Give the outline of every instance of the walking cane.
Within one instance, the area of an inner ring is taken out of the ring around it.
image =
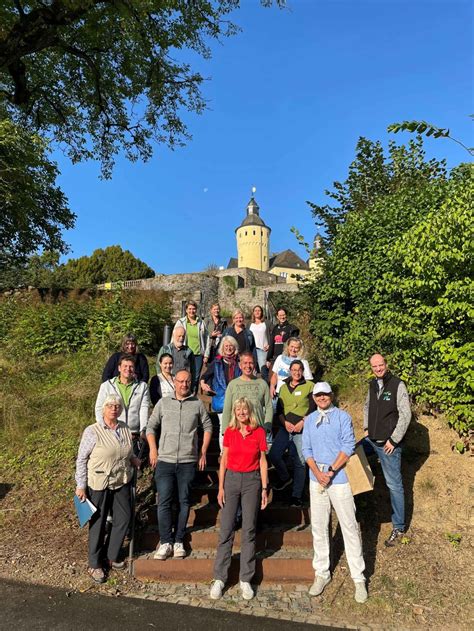
[[[135,515],[136,501],[137,470],[137,468],[134,468],[132,481],[131,494],[131,499],[132,517],[130,533],[129,555],[128,559],[129,573],[132,577],[133,573],[133,559],[134,549],[135,527],[136,513]],[[142,441],[138,457],[141,461],[146,445],[146,441]]]

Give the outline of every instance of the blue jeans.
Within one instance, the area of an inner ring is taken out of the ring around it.
[[[159,460],[156,467],[155,476],[157,490],[159,495],[158,500],[158,520],[160,539],[161,544],[166,543],[183,542],[190,508],[190,492],[196,469],[196,463],[168,463]],[[175,498],[174,488],[177,483],[179,506],[179,513],[174,538],[172,532],[172,505]]]
[[[199,354],[194,356],[194,373],[193,382],[191,385],[191,391],[196,392],[198,388],[200,380],[200,376],[203,364],[203,355]]]
[[[283,482],[289,479],[289,474],[283,458],[285,451],[288,450],[293,462],[294,474],[292,496],[296,498],[301,499],[304,487],[306,475],[306,466],[304,457],[302,453],[302,433],[291,434],[281,427],[273,441],[268,457],[274,466],[281,481]]]
[[[379,458],[384,478],[390,493],[392,512],[392,520],[393,528],[400,530],[405,530],[405,508],[404,491],[401,470],[401,460],[402,450],[401,446],[396,447],[391,454],[386,454],[383,449],[383,446],[379,445],[367,437],[362,440],[362,444],[367,455],[376,454]]]
[[[258,364],[258,371],[263,379],[268,382],[268,369],[266,366],[267,351],[265,351],[262,349],[256,348],[256,352]]]

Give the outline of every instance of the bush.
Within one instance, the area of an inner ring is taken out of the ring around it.
[[[411,141],[407,147],[390,144],[387,158],[380,144],[361,139],[346,182],[334,184],[335,192],[329,194],[337,203],[336,207],[311,205],[317,222],[325,228],[323,275],[302,283],[306,310],[311,314],[311,327],[320,361],[335,374],[355,373],[364,368],[371,353],[381,352],[405,381],[416,401],[431,409],[443,411],[454,428],[464,435],[474,426],[474,415],[471,407],[474,372],[472,333],[472,283],[473,191],[472,166],[462,165],[447,174],[443,161],[425,160],[421,139]]]
[[[133,332],[138,338],[141,350],[147,353],[156,353],[161,345],[161,334],[163,326],[169,318],[169,304],[164,292],[146,292],[146,296],[131,292],[124,292],[105,294],[95,298],[89,296],[84,301],[74,297],[61,299],[55,302],[26,300],[22,297],[5,299],[0,304],[0,338],[10,353],[17,357],[26,355],[38,356],[76,352],[80,350],[104,347],[110,350],[118,348],[123,335],[128,332]]]

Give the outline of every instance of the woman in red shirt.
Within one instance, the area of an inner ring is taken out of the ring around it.
[[[212,599],[222,598],[222,592],[226,582],[232,555],[232,549],[235,533],[235,519],[240,504],[242,508],[241,550],[240,557],[240,586],[243,598],[250,601],[255,595],[250,583],[255,573],[256,551],[256,527],[258,510],[267,507],[267,498],[268,476],[266,454],[267,448],[265,430],[260,426],[254,414],[252,405],[247,398],[240,398],[234,402],[230,424],[224,434],[222,455],[220,464],[218,502],[222,509],[219,542],[214,569],[214,580],[209,594]]]

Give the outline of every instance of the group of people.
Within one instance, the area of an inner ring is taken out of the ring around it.
[[[83,501],[87,496],[98,509],[91,518],[89,536],[89,573],[95,582],[104,582],[108,571],[125,566],[118,556],[131,519],[130,501],[133,467],[141,467],[144,443],[149,447],[149,463],[155,470],[160,541],[154,554],[154,559],[185,558],[184,542],[190,507],[191,487],[197,469],[205,470],[213,428],[211,418],[198,391],[211,398],[210,409],[218,415],[220,455],[218,502],[222,510],[219,539],[210,598],[221,598],[228,576],[237,518],[241,518],[240,586],[244,600],[255,596],[251,583],[255,573],[257,515],[268,504],[269,468],[275,469],[274,491],[280,491],[291,486],[290,506],[302,507],[308,469],[315,580],[308,592],[317,597],[330,581],[328,525],[332,506],[337,513],[357,602],[365,602],[367,595],[361,540],[352,491],[344,467],[356,448],[351,416],[334,405],[334,395],[329,382],[314,382],[298,329],[289,323],[285,309],[277,310],[277,324],[269,326],[259,305],[254,307],[249,328],[241,309],[233,312],[231,327],[221,315],[218,303],[212,305],[209,318],[199,319],[196,302],[188,301],[185,316],[176,322],[170,343],[159,349],[156,374],[149,382],[148,359],[140,352],[134,335],[125,336],[120,353],[113,354],[105,366],[95,408],[96,422],[85,429],[80,444],[76,468],[77,496]],[[377,455],[391,495],[393,529],[385,544],[393,547],[405,530],[404,492],[401,474],[401,444],[412,415],[405,383],[388,371],[387,362],[377,353],[369,359],[373,374],[364,408],[364,449]],[[177,520],[173,520],[172,507],[177,500],[179,508]],[[204,437],[199,445],[198,428]],[[107,520],[112,523],[107,537]]]

